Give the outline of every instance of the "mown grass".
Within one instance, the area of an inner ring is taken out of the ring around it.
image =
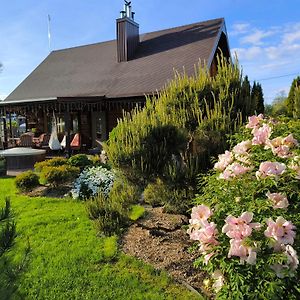
[[[97,236],[96,231],[86,213],[83,203],[71,199],[39,198],[30,198],[16,193],[13,178],[0,179],[0,206],[4,206],[4,196],[10,196],[17,226],[17,235],[14,246],[0,260],[0,299],[81,299],[196,299],[196,297],[184,288],[174,283],[164,272],[160,272],[145,264],[115,251],[116,243],[116,238],[105,239]]]

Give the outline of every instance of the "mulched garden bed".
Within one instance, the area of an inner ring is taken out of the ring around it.
[[[188,253],[188,249],[193,244],[186,232],[182,227],[188,223],[188,218],[183,215],[168,214],[163,212],[163,208],[146,208],[146,212],[145,217],[141,219],[131,226],[123,237],[122,242],[123,251],[127,254],[138,258],[152,265],[156,268],[166,270],[172,277],[181,282],[186,283],[201,293],[205,292],[203,289],[203,281],[205,277],[205,273],[200,270],[193,267],[193,261],[197,258],[197,254]]]

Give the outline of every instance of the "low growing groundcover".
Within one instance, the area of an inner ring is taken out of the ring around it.
[[[17,228],[17,236],[11,249],[0,258],[0,299],[112,299],[196,299],[195,295],[173,282],[166,273],[158,271],[132,258],[120,253],[116,255],[114,247],[114,238],[107,238],[97,237],[92,222],[88,219],[84,204],[67,198],[63,199],[49,198],[32,198],[16,194],[13,178],[2,178],[0,182],[0,203],[3,207],[5,196],[10,196],[13,213]]]

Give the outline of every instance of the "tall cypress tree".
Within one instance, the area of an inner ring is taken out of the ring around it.
[[[241,97],[243,105],[242,109],[243,115],[243,116],[247,117],[245,116],[253,115],[255,110],[255,109],[251,100],[251,86],[247,75],[246,74],[242,83],[241,90]]]
[[[255,106],[255,111],[257,114],[264,113],[264,100],[262,87],[260,83],[256,83],[254,80],[254,82],[251,93],[251,103],[252,101],[254,108]]]
[[[287,103],[288,111],[289,115],[293,115],[294,108],[295,102],[295,93],[296,87],[300,87],[300,75],[293,80],[288,96],[287,101]]]

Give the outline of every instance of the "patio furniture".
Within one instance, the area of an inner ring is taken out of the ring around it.
[[[81,135],[78,133],[76,133],[70,144],[70,146],[71,150],[76,151],[80,150],[81,146]]]
[[[28,134],[26,133],[20,136],[20,140],[18,146],[21,147],[33,147],[34,145],[33,139],[33,135],[32,134]]]
[[[42,133],[44,134],[41,134],[37,140],[37,142],[35,144],[36,147],[39,148],[48,149],[49,147],[50,134],[46,133]]]

